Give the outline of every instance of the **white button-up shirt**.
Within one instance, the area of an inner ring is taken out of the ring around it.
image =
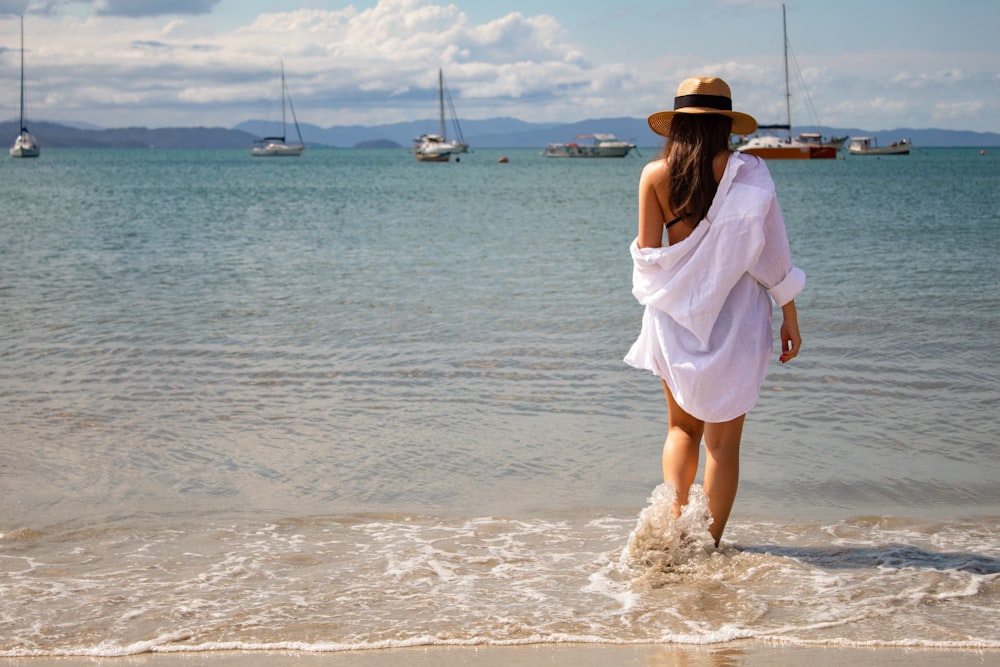
[[[635,240],[630,247],[633,263],[633,294],[645,307],[641,332],[625,358],[627,364],[651,371],[665,380],[675,400],[688,414],[708,422],[728,421],[745,413],[756,404],[772,352],[771,298],[780,306],[793,299],[805,285],[805,272],[792,264],[785,227],[772,180],[763,159],[739,153],[731,154],[709,212],[687,238],[673,246],[639,249]]]

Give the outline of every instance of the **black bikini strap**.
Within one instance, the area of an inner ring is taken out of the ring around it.
[[[670,227],[678,222],[682,220],[682,216],[679,216],[674,219],[670,221],[665,223],[665,227],[664,228],[666,229]]]

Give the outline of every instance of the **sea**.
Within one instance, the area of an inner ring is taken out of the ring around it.
[[[770,162],[795,261],[809,276],[797,302],[804,344],[797,360],[772,367],[744,430],[740,492],[720,548],[712,546],[700,485],[681,518],[673,520],[659,466],[667,415],[659,379],[621,361],[639,331],[642,310],[631,294],[630,241],[636,236],[638,175],[656,147],[616,160],[549,160],[534,149],[477,149],[448,164],[417,163],[406,149],[308,149],[301,158],[253,159],[248,150],[45,149],[38,160],[0,160],[0,657],[126,655],[237,650],[331,652],[401,647],[545,644],[716,644],[738,641],[817,646],[1000,650],[1000,187],[1000,148],[919,148],[906,156]]]

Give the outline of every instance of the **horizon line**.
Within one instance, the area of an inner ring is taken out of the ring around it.
[[[274,123],[265,119],[250,119],[244,120],[233,126],[213,125],[171,125],[163,126],[127,125],[107,127],[83,121],[61,121],[42,119],[31,121],[32,125],[46,123],[80,131],[102,131],[135,129],[158,130],[208,129],[247,132],[240,129],[239,125],[250,123]],[[870,134],[902,131],[963,133],[1000,136],[1000,130],[996,131],[930,127],[924,128],[904,127],[876,130],[809,124],[794,124],[792,128],[825,128],[831,130],[860,130]],[[578,120],[561,122],[547,121],[528,121],[509,116],[499,116],[485,119],[467,119],[461,122],[478,123],[502,120],[511,120],[530,125],[570,126],[581,123],[611,121],[646,121],[641,117],[620,116],[599,118],[587,118]],[[369,125],[354,124],[322,126],[317,124],[306,122],[300,124],[326,131],[337,128],[364,128],[369,129],[413,124],[436,123],[434,118],[421,119]],[[12,123],[18,125],[18,118],[13,118],[6,121],[0,121],[0,124]]]

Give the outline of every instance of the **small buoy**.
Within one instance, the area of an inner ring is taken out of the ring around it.
[[[504,164],[509,162],[508,158],[506,156],[502,156],[498,159],[498,163],[502,163]]]
[[[978,153],[982,156],[985,155],[985,150],[980,150],[980,153]]]

